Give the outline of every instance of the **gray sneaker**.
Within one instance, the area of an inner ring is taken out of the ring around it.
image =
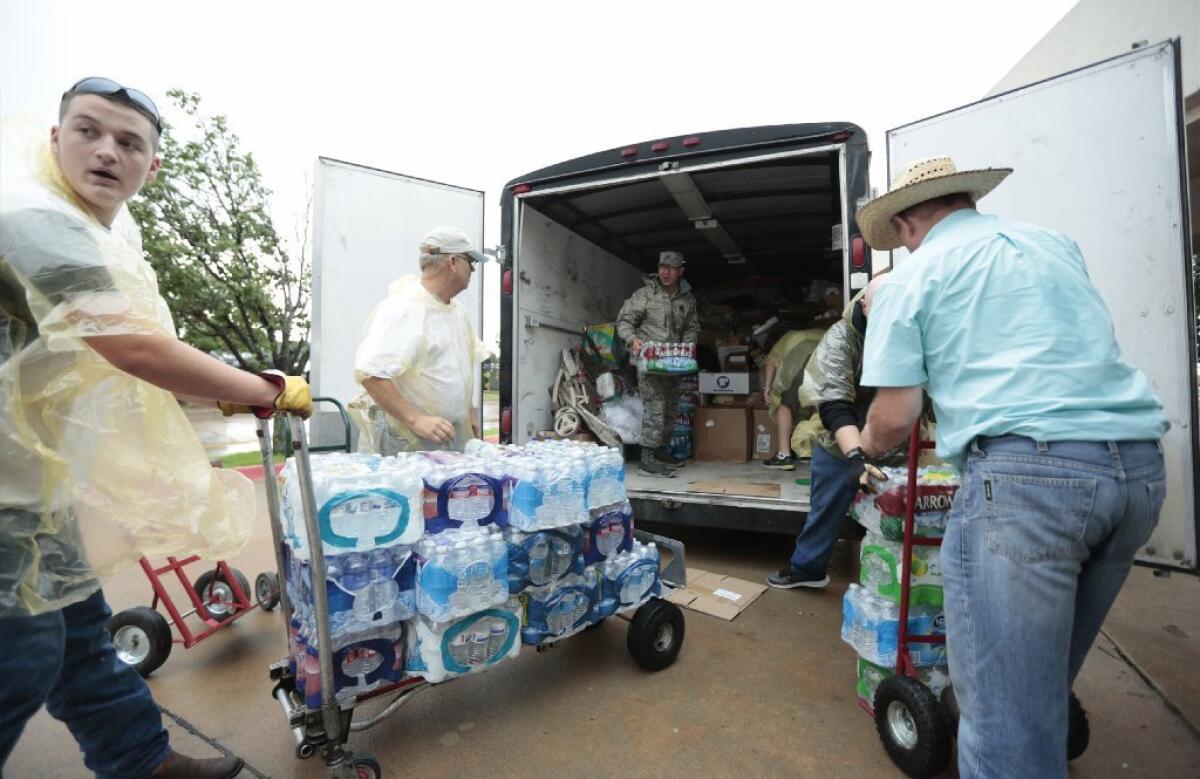
[[[646,451],[642,454],[639,470],[639,473],[646,476],[660,478],[671,478],[675,476],[675,470],[655,459],[650,452]]]

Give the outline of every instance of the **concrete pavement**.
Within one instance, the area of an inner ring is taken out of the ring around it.
[[[850,777],[899,776],[886,757],[870,720],[854,702],[854,652],[840,641],[841,596],[856,568],[855,544],[841,543],[833,556],[833,583],[824,591],[768,591],[732,623],[687,610],[687,639],[677,664],[657,674],[644,672],[627,656],[625,623],[614,620],[541,654],[530,651],[491,672],[427,689],[378,728],[352,736],[351,747],[374,754],[389,776],[753,776]],[[1195,668],[1200,658],[1200,581],[1181,575],[1162,580],[1138,569],[1131,578],[1076,686],[1092,722],[1092,747],[1072,768],[1072,776],[1183,776],[1200,774]],[[325,777],[319,758],[299,762],[278,706],[270,698],[266,667],[284,655],[282,615],[256,611],[188,651],[179,646],[149,681],[178,749],[199,756],[225,750],[247,759],[245,776]],[[758,581],[787,558],[791,538],[679,528],[661,529],[686,541],[690,565]],[[87,777],[69,732],[43,712],[34,719],[7,766],[5,777]],[[256,535],[250,547],[231,562],[250,578],[273,565],[261,492]],[[106,589],[114,609],[149,604],[149,588],[139,570],[117,576]]]

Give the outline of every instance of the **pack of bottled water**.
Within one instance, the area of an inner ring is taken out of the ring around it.
[[[843,611],[842,640],[854,647],[859,656],[878,666],[894,667],[896,663],[899,637],[899,607],[887,600],[873,595],[858,584],[851,584],[844,598]],[[940,610],[927,607],[911,607],[909,613],[908,628],[910,635],[945,635],[944,613]],[[945,644],[910,643],[908,648],[913,664],[918,667],[946,665]]]
[[[879,490],[875,495],[859,491],[851,507],[851,516],[869,531],[891,541],[902,542],[905,516],[908,472],[907,468],[886,467],[882,469],[889,478],[879,485]],[[918,468],[916,508],[914,519],[914,533],[917,538],[941,538],[944,534],[950,509],[960,483],[958,473],[948,464]]]
[[[564,638],[599,620],[596,610],[600,597],[600,577],[595,567],[589,567],[580,575],[571,575],[551,584],[528,589],[520,596],[524,609],[524,625],[521,632],[522,641],[530,646]]]
[[[554,582],[570,574],[580,574],[583,570],[583,531],[580,525],[572,525],[561,528],[524,532],[510,528],[504,532],[508,548],[508,586],[510,594],[518,594],[529,587],[541,586]]]
[[[583,546],[585,565],[591,565],[605,561],[617,553],[630,551],[633,543],[633,508],[628,502],[591,512],[590,518],[583,527]]]
[[[901,543],[890,541],[869,531],[861,542],[860,553],[860,583],[868,592],[896,604],[900,603],[903,548]],[[944,598],[940,560],[940,547],[920,546],[914,545],[911,550],[909,606],[927,606],[939,609],[943,608]]]
[[[325,586],[329,615],[330,630],[336,640],[381,625],[396,623],[410,618],[416,614],[416,560],[409,546],[395,546],[369,551],[326,556],[326,577]],[[301,623],[312,624],[314,596],[311,566],[309,562],[289,555],[290,567],[286,583],[289,598]]]
[[[417,611],[434,622],[444,622],[474,613],[504,602],[508,597],[508,554],[507,545],[499,528],[485,525],[481,528],[467,527],[424,537],[416,546],[417,568]]]
[[[466,446],[467,455],[485,462],[485,469],[502,487],[506,508],[498,523],[525,532],[574,525],[586,521],[589,510],[621,503],[626,500],[624,462],[621,449],[571,441],[534,441],[522,446],[503,446],[472,440]]]
[[[634,540],[631,550],[615,554],[597,566],[601,576],[601,586],[600,601],[597,608],[598,616],[602,618],[610,616],[616,612],[641,606],[651,598],[659,595],[661,591],[660,564],[659,552],[655,543],[643,544]]]
[[[859,656],[857,663],[856,696],[869,706],[874,706],[874,696],[879,684],[894,674],[894,667],[884,667],[873,664]],[[939,698],[943,690],[950,684],[949,671],[947,665],[923,667],[917,669],[917,678],[933,692],[934,696]]]
[[[424,533],[423,504],[423,485],[419,472],[406,462],[374,455],[339,453],[312,454],[311,463],[316,513],[324,554],[331,555],[352,551],[368,551],[382,547],[415,544]],[[280,473],[280,504],[285,541],[298,558],[308,559],[309,551],[303,516],[303,507],[294,459],[289,459]]]
[[[625,481],[625,465],[621,448],[615,447],[592,446],[584,450],[588,459],[587,508],[593,510],[623,503],[627,500]]]
[[[353,634],[331,637],[334,652],[333,663],[335,698],[341,708],[351,708],[358,696],[401,681],[405,672],[405,622],[379,625]],[[301,624],[296,631],[293,660],[297,690],[303,698],[308,709],[317,711],[321,704],[320,644],[315,629]]]
[[[421,474],[424,482],[424,519],[426,533],[434,534],[450,529],[490,525],[507,526],[507,488],[505,476],[497,469],[496,464],[479,457],[455,452],[422,452],[396,455],[398,460],[407,461]]]
[[[437,683],[451,678],[485,670],[508,658],[516,657],[520,650],[520,604],[516,598],[509,598],[498,605],[458,619],[439,623],[418,615],[409,624],[409,644],[406,671],[411,675],[424,677],[426,681]]]
[[[644,342],[637,365],[639,373],[666,374],[685,374],[698,372],[697,345],[693,343],[661,342]]]

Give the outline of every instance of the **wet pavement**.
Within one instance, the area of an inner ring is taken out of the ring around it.
[[[824,591],[768,591],[732,623],[686,610],[686,642],[675,666],[653,674],[639,669],[626,651],[626,623],[613,619],[544,653],[529,651],[488,673],[428,688],[377,728],[351,737],[351,748],[372,753],[389,777],[763,776],[838,777],[899,776],[882,749],[872,721],[853,697],[855,653],[840,641],[841,596],[857,567],[856,544],[842,541],[834,553],[831,585]],[[1194,669],[1200,662],[1200,581],[1190,576],[1157,577],[1140,568],[1134,572],[1084,668],[1076,688],[1092,719],[1091,749],[1072,766],[1072,776],[1200,776],[1200,701]],[[319,758],[300,761],[278,705],[271,699],[266,667],[285,653],[282,615],[255,611],[188,650],[177,645],[168,661],[148,680],[177,748],[193,755],[236,753],[249,763],[241,776],[326,777]],[[659,528],[686,541],[689,565],[758,581],[785,561],[793,542],[787,537],[709,530]],[[68,730],[43,712],[33,719],[4,772],[11,777],[88,777]],[[273,564],[261,488],[256,534],[249,548],[230,561],[250,579]],[[114,609],[149,604],[150,590],[140,569],[118,575],[105,589]],[[189,569],[192,579],[205,569],[198,564]],[[378,701],[361,709],[367,713],[382,706]]]

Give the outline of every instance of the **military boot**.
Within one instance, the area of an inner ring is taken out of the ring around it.
[[[653,450],[653,457],[662,464],[674,469],[681,468],[686,464],[686,460],[682,458],[677,457],[670,452],[667,446],[663,446]]]
[[[675,471],[663,463],[657,460],[651,450],[645,448],[642,450],[639,473],[646,476],[658,478],[670,478],[675,476]]]

